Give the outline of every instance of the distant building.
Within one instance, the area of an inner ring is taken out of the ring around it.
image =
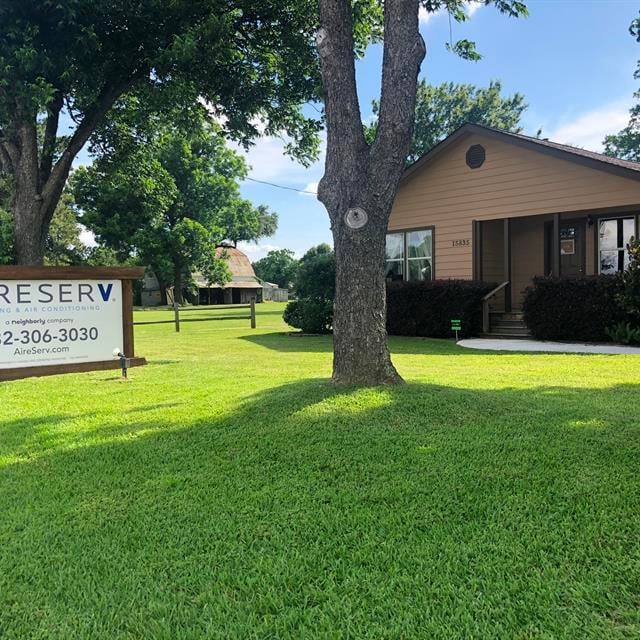
[[[228,267],[231,273],[231,280],[223,286],[215,284],[210,285],[200,273],[195,273],[193,277],[198,287],[198,303],[203,305],[210,304],[246,304],[254,297],[258,302],[262,302],[262,285],[256,276],[250,261],[247,256],[235,247],[224,245],[216,248],[216,254],[219,258],[226,253]]]
[[[192,277],[198,289],[198,293],[194,303],[203,305],[212,304],[248,304],[252,298],[261,303],[263,299],[263,286],[256,276],[252,266],[247,256],[235,247],[226,245],[216,247],[216,254],[219,258],[225,253],[227,257],[228,268],[231,273],[231,280],[223,286],[216,284],[209,284],[201,273],[193,273]],[[143,306],[156,306],[162,304],[162,298],[160,286],[156,277],[151,270],[147,269],[143,283],[141,302]]]
[[[162,294],[160,285],[155,275],[151,269],[147,267],[145,271],[140,301],[142,306],[157,306],[162,304]]]
[[[262,282],[263,290],[263,301],[288,302],[288,289],[279,287],[277,284],[264,281]]]

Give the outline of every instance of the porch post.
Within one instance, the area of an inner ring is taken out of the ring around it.
[[[560,277],[560,214],[557,213],[553,215],[553,226],[552,249],[552,261],[551,259],[552,273],[552,277]]]
[[[636,214],[635,219],[635,224],[634,239],[637,240],[640,238],[640,214]]]
[[[505,312],[510,312],[512,306],[511,283],[511,238],[510,219],[506,217],[503,222],[503,280],[510,283],[505,288]]]
[[[472,276],[473,280],[482,280],[482,225],[481,221],[475,220],[472,223],[472,252],[473,256],[472,269]]]

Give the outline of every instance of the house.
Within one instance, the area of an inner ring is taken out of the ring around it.
[[[198,289],[198,303],[203,305],[208,304],[248,304],[253,297],[257,302],[262,302],[262,285],[256,276],[250,261],[247,256],[234,246],[224,244],[216,248],[217,257],[225,256],[232,279],[226,285],[209,284],[202,274],[198,273],[192,274]]]
[[[253,297],[260,303],[263,298],[263,285],[256,277],[252,266],[247,256],[236,248],[230,245],[222,245],[216,248],[217,257],[225,256],[231,276],[231,280],[223,286],[215,284],[209,284],[204,276],[197,272],[192,274],[192,278],[198,289],[196,304],[248,304]],[[161,295],[160,286],[156,277],[151,270],[147,269],[144,277],[141,301],[143,306],[161,305]]]
[[[640,230],[640,163],[621,160],[562,144],[467,123],[406,169],[391,214],[387,238],[386,271],[388,279],[474,279],[501,284],[492,301],[493,311],[516,312],[520,309],[524,290],[535,276],[548,275],[574,277],[623,271],[629,258],[625,246]]]

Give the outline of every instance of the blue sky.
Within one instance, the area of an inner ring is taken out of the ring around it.
[[[640,47],[628,33],[628,25],[638,13],[638,3],[633,0],[528,0],[530,17],[516,20],[505,17],[491,7],[471,5],[471,20],[464,24],[452,23],[454,40],[466,37],[476,42],[483,59],[475,64],[461,60],[444,50],[449,37],[448,16],[436,14],[421,20],[421,31],[427,46],[427,53],[420,74],[432,83],[466,82],[486,87],[490,80],[502,80],[505,93],[523,92],[529,107],[523,118],[524,133],[533,135],[542,127],[544,137],[598,151],[605,134],[616,132],[626,125],[633,94],[639,84],[633,78],[636,62],[640,57]],[[300,255],[313,244],[332,241],[326,210],[314,197],[245,181],[242,186],[243,195],[256,203],[268,204],[280,216],[278,233],[256,245],[242,245],[253,261],[274,248],[290,248]],[[251,177],[301,189],[314,189],[323,172],[322,159],[308,170],[283,156],[281,142],[276,139],[262,139],[247,155]],[[358,64],[358,87],[363,119],[370,117],[372,100],[378,97],[380,86],[381,46],[373,46]]]

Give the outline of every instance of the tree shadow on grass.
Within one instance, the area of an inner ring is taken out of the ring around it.
[[[295,637],[338,634],[445,638],[444,629],[459,629],[462,638],[470,628],[484,638],[525,636],[529,628],[550,636],[599,637],[610,635],[613,611],[632,630],[638,630],[636,571],[640,478],[638,473],[640,386],[628,384],[594,389],[552,386],[523,389],[471,389],[421,384],[387,388],[337,388],[317,379],[274,387],[249,397],[218,417],[202,416],[193,403],[142,414],[105,416],[94,442],[68,440],[41,452],[33,441],[30,462],[0,468],[1,539],[0,572],[6,582],[0,593],[0,626],[16,636],[68,634],[154,636],[196,635]],[[60,415],[37,418],[54,426]]]

